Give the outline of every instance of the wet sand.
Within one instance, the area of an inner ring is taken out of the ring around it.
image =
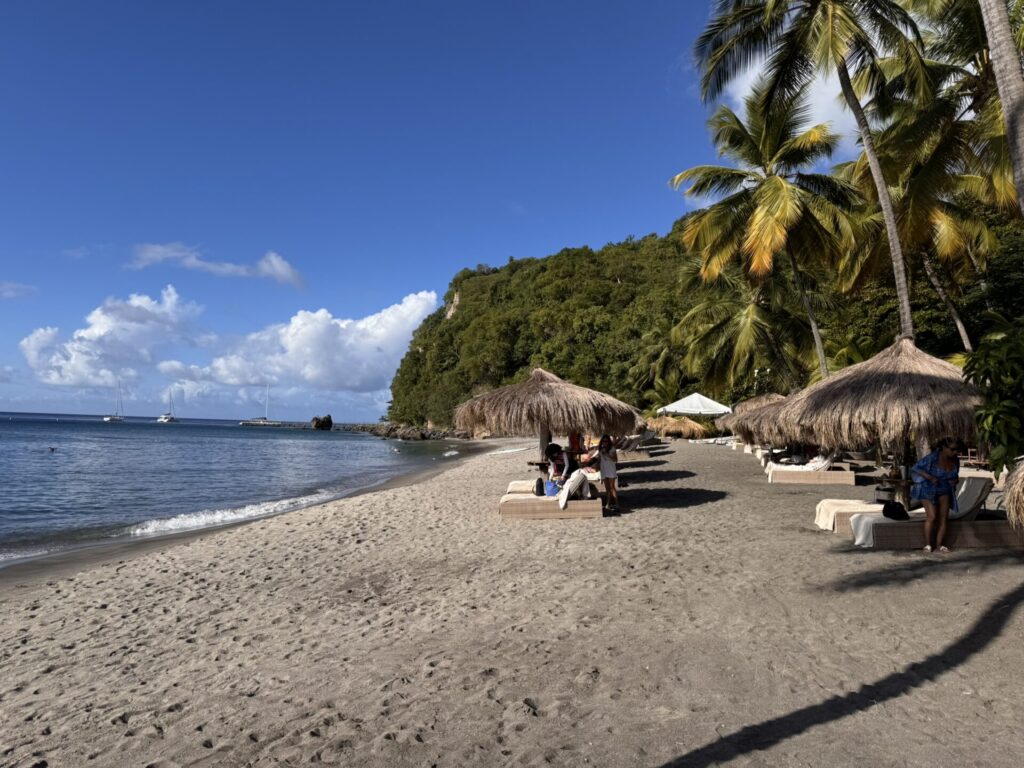
[[[868,487],[768,486],[754,458],[717,446],[674,443],[671,450],[623,468],[622,517],[577,521],[500,521],[496,503],[509,479],[527,478],[534,442],[525,453],[474,456],[433,477],[148,550],[0,579],[0,765],[107,765],[594,766],[1017,766],[1024,751],[1020,722],[1024,693],[1016,683],[1024,655],[1024,556],[1009,552],[961,552],[946,556],[862,551],[813,527],[813,506],[820,497],[868,497]]]

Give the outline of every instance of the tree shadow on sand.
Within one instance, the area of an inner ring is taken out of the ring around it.
[[[635,471],[631,468],[624,468],[619,471],[619,476],[623,479],[632,484],[645,483],[655,483],[679,480],[691,478],[696,476],[694,472],[688,470],[654,469]]]
[[[931,575],[945,575],[984,571],[992,567],[1015,564],[1024,566],[1024,553],[1010,550],[978,550],[939,556],[909,559],[905,562],[881,570],[846,576],[822,586],[822,590],[841,592],[896,585],[903,586]],[[863,549],[834,551],[834,554],[865,554]]]
[[[1013,614],[1024,600],[1024,583],[994,601],[972,626],[955,641],[944,649],[885,677],[844,695],[831,697],[819,703],[755,725],[750,725],[664,764],[661,768],[704,768],[726,762],[755,751],[764,750],[820,725],[836,721],[903,695],[960,665],[987,648],[1002,633]],[[896,578],[900,569],[890,569],[889,578]]]
[[[631,460],[619,463],[618,468],[620,472],[631,470],[635,468],[647,468],[659,466],[663,466],[669,462],[663,459],[661,460]]]
[[[719,501],[729,495],[724,491],[694,488],[681,488],[677,487],[661,488],[636,488],[628,486],[620,492],[620,504],[624,512],[646,508],[671,509],[683,509],[708,504]]]

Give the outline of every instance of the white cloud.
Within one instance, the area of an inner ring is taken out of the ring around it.
[[[424,291],[406,296],[401,302],[362,319],[337,319],[327,310],[299,311],[287,323],[273,325],[251,334],[229,351],[213,359],[208,367],[190,366],[175,360],[164,361],[159,366],[160,371],[183,381],[211,381],[237,387],[257,386],[267,383],[358,393],[370,393],[386,389],[415,329],[437,305],[436,293]]]
[[[813,80],[807,92],[810,103],[810,124],[816,124],[824,122],[830,123],[833,130],[841,135],[842,139],[832,160],[836,163],[856,157],[858,153],[857,141],[858,131],[855,119],[840,97],[841,89],[837,79],[831,75],[824,78],[818,77]],[[725,89],[724,99],[732,109],[742,116],[743,112],[743,101],[750,91],[763,70],[763,63],[757,63],[733,79]]]
[[[0,281],[0,299],[12,299],[31,294],[37,290],[35,286],[28,285],[15,282]]]
[[[11,383],[14,379],[14,368],[8,365],[0,366],[0,383]]]
[[[162,244],[140,244],[135,246],[133,259],[127,266],[132,269],[142,269],[161,263],[173,263],[186,269],[201,271],[220,276],[231,277],[267,277],[278,282],[300,287],[304,284],[300,273],[276,252],[268,251],[254,266],[205,260],[199,250],[179,242]]]
[[[75,331],[70,339],[61,342],[59,329],[54,327],[37,328],[18,344],[38,380],[51,384],[70,386],[112,386],[118,378],[134,378],[138,373],[137,368],[151,365],[154,353],[165,346],[186,341],[188,324],[202,311],[196,304],[182,302],[173,286],[169,285],[162,291],[159,301],[143,294],[132,294],[126,301],[110,298],[88,315],[86,327]]]

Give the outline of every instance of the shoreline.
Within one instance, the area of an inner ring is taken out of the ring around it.
[[[201,539],[213,534],[327,505],[340,500],[417,484],[446,471],[473,456],[486,452],[486,441],[449,438],[451,442],[458,443],[466,449],[451,461],[425,468],[406,471],[383,481],[354,489],[332,499],[274,514],[233,521],[194,529],[169,532],[148,536],[135,536],[125,535],[80,545],[68,549],[28,556],[0,563],[0,591],[12,584],[22,585],[33,580],[62,578],[72,573],[116,560],[119,565],[151,552]]]

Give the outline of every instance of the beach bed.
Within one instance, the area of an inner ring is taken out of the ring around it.
[[[557,497],[551,496],[541,497],[524,493],[511,493],[503,496],[499,503],[499,517],[506,519],[579,519],[603,517],[602,501],[598,498],[585,500],[579,499],[570,500],[565,509],[560,509]]]
[[[952,549],[983,548],[1024,548],[1024,531],[1012,528],[1007,520],[951,520],[948,525],[945,544]],[[924,541],[924,517],[915,513],[910,521],[894,521],[880,516],[872,521],[873,549],[906,550],[921,549]],[[851,518],[851,525],[857,530],[860,515]]]
[[[852,486],[856,485],[856,473],[848,469],[807,470],[796,467],[788,467],[784,466],[772,466],[768,471],[768,482],[774,484],[801,484],[824,485],[841,485]]]
[[[590,499],[571,499],[564,510],[559,507],[557,497],[551,496],[534,496],[535,481],[523,480],[514,480],[509,483],[506,493],[499,502],[499,516],[508,519],[575,519],[598,518],[603,517],[603,505],[593,486],[594,497]]]

